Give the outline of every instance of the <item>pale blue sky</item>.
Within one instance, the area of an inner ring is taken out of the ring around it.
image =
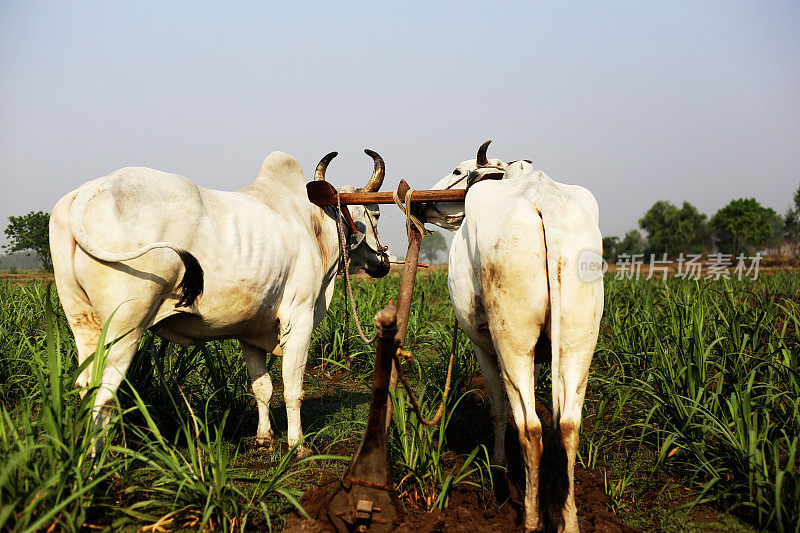
[[[17,2],[1,1],[0,8],[0,227],[8,215],[50,209],[60,196],[84,182],[124,166],[141,165],[183,174],[203,186],[233,190],[251,182],[266,154],[279,149],[297,156],[309,177],[319,157],[334,149],[341,153],[328,172],[334,184],[362,184],[372,168],[362,148],[373,147],[386,158],[391,188],[403,177],[415,188],[427,188],[462,160],[472,158],[482,140],[495,139],[490,155],[506,159],[528,158],[557,181],[586,185],[600,201],[602,233],[620,235],[633,226],[655,200],[690,201],[709,215],[733,198],[751,196],[783,213],[800,181],[800,8],[798,2],[612,2],[571,4],[522,2],[396,3]],[[386,207],[382,231],[395,253],[404,254],[404,228],[396,208]]]

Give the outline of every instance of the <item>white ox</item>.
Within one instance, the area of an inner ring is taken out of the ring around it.
[[[74,335],[81,363],[94,351],[102,326],[114,312],[108,338],[124,335],[110,350],[94,408],[101,424],[146,329],[184,346],[216,339],[235,338],[240,340],[258,406],[259,420],[256,438],[259,444],[271,445],[273,438],[267,411],[273,388],[266,366],[266,352],[281,355],[290,446],[302,439],[300,416],[303,377],[312,330],[324,316],[331,299],[339,261],[339,245],[335,210],[319,208],[308,200],[302,168],[295,158],[277,151],[267,156],[255,181],[234,193],[200,188],[185,177],[145,168],[124,168],[87,183],[63,197],[53,209],[50,220],[50,240],[57,290]],[[388,273],[388,259],[377,241],[378,206],[352,206],[351,211],[357,231],[346,233],[352,261],[350,269],[365,268],[370,275],[380,276]],[[376,166],[365,190],[378,190],[383,179],[384,165],[379,155],[367,149]],[[334,152],[321,160],[315,179],[322,179]],[[80,376],[78,386],[88,385],[91,367]]]
[[[525,529],[578,531],[578,523],[574,496],[573,473],[589,367],[596,343],[603,306],[603,285],[601,268],[602,240],[598,225],[598,206],[592,194],[583,187],[559,184],[527,162],[506,163],[486,157],[487,142],[479,150],[477,159],[464,161],[432,189],[470,188],[464,203],[431,204],[425,212],[427,221],[455,231],[449,258],[448,286],[457,320],[472,342],[491,400],[491,416],[494,428],[494,463],[505,464],[504,436],[508,415],[507,395],[518,432],[526,470]],[[542,425],[535,411],[534,390],[537,363],[552,360],[553,429],[543,443]]]

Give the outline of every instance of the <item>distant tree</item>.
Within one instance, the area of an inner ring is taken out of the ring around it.
[[[794,202],[794,211],[800,213],[800,184],[799,184],[797,189],[794,194],[793,198]]]
[[[790,250],[796,254],[800,251],[800,184],[795,192],[793,199],[794,203],[785,212],[782,222],[781,240],[787,245]]]
[[[0,270],[26,270],[41,269],[43,265],[41,263],[36,257],[34,253],[30,251],[23,252],[16,252],[8,254],[0,255]]]
[[[52,271],[52,262],[49,244],[49,214],[39,211],[20,216],[8,216],[9,223],[4,233],[11,243],[2,247],[9,252],[15,252],[25,250],[32,250],[47,271]]]
[[[769,245],[780,219],[774,210],[763,206],[753,198],[733,200],[717,212],[710,221],[710,225],[717,239],[717,244],[720,251],[737,255],[742,251],[751,252],[761,247]]]
[[[429,263],[435,263],[438,259],[439,255],[447,252],[447,245],[444,237],[439,231],[434,231],[424,237],[420,249],[420,257],[422,261]]]
[[[607,237],[603,237],[602,241],[603,251],[603,259],[609,262],[614,262],[616,259],[617,251],[616,250],[619,243],[619,237],[615,236],[609,236]]]
[[[707,252],[712,247],[712,236],[707,223],[707,218],[705,214],[699,212],[692,204],[684,201],[680,209],[668,201],[658,201],[648,210],[639,222],[640,227],[647,232],[647,252],[659,254],[667,253],[669,257],[674,257],[683,252]]]
[[[616,253],[615,257],[621,254],[627,254],[631,255],[644,253],[647,243],[645,239],[639,231],[635,229],[632,229],[627,232],[621,241],[617,245],[615,249]]]
[[[783,240],[790,248],[795,250],[795,254],[800,242],[800,212],[789,207],[783,217],[782,236]]]

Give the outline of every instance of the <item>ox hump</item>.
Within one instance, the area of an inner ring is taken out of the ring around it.
[[[299,161],[290,155],[279,151],[275,151],[268,155],[263,162],[259,174],[254,183],[260,185],[265,185],[270,187],[280,184],[292,192],[305,197],[306,193],[304,173]]]

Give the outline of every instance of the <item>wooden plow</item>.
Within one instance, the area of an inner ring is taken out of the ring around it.
[[[388,430],[391,422],[392,405],[389,399],[389,391],[397,386],[397,371],[394,367],[395,354],[404,344],[414,287],[422,238],[421,225],[408,224],[408,245],[396,307],[391,300],[375,317],[374,321],[377,333],[375,366],[370,401],[370,410],[365,431],[361,443],[328,506],[328,517],[338,532],[368,532],[381,533],[391,531],[402,521],[405,511],[397,496],[391,477],[387,455]],[[421,204],[433,202],[464,202],[466,190],[434,190],[412,191],[405,181],[401,180],[396,192],[368,192],[338,193],[332,185],[325,181],[315,181],[307,184],[309,199],[318,206],[341,206],[346,223],[352,224],[345,205],[395,204],[398,197],[406,208],[406,214],[418,217],[421,213]]]

